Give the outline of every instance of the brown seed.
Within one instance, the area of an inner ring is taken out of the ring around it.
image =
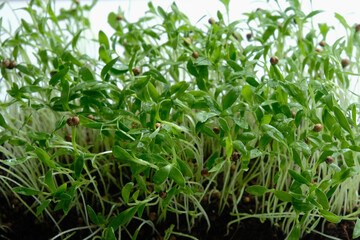
[[[6,59],[2,61],[2,65],[4,68],[8,68],[10,65],[10,60]]]
[[[80,0],[75,0],[75,3],[78,4],[80,3]]]
[[[331,222],[327,223],[326,227],[328,228],[326,229],[336,229],[336,224]]]
[[[167,197],[167,193],[165,191],[161,191],[159,194],[159,196],[163,199]]]
[[[322,131],[323,127],[322,124],[315,124],[314,128],[312,129],[316,132],[318,132]]]
[[[150,221],[155,222],[157,219],[157,213],[155,212],[150,212],[149,216],[149,220],[152,220]]]
[[[176,240],[176,237],[173,235],[171,235],[169,239],[170,240]]]
[[[74,126],[77,126],[78,125],[80,121],[79,117],[75,117],[77,116],[73,117],[72,119]]]
[[[10,66],[9,64],[8,69],[12,69],[16,67],[17,66],[17,62],[15,61],[10,61]]]
[[[326,45],[325,41],[322,41],[318,44],[322,47],[324,47]]]
[[[120,21],[124,19],[125,18],[121,15],[117,15],[116,20]]]
[[[214,127],[213,130],[213,131],[215,134],[219,134],[220,132],[219,128],[218,127]]]
[[[72,135],[68,134],[65,136],[65,140],[68,142],[72,142]]]
[[[78,117],[71,117],[67,119],[67,124],[70,126],[77,126],[79,124],[80,120]]]
[[[193,52],[192,55],[193,58],[198,58],[199,57],[199,53],[197,52]]]
[[[79,223],[77,224],[82,224],[83,222],[83,218],[82,217],[78,217],[77,222]]]
[[[189,46],[192,42],[193,41],[192,38],[185,38],[184,43],[185,46]]]
[[[246,36],[246,37],[249,42],[252,38],[252,34],[250,33],[249,32]]]
[[[215,19],[213,18],[209,18],[208,22],[210,23],[208,24],[212,24],[210,25],[215,24]]]
[[[330,157],[332,156],[327,156],[325,160],[326,163],[328,164],[332,164],[334,162],[334,158]]]
[[[246,203],[250,203],[251,201],[250,197],[246,196],[244,197],[243,198],[243,202]]]
[[[278,64],[279,60],[279,58],[275,56],[273,56],[270,58],[270,62],[273,66],[274,65]]]
[[[90,114],[86,117],[89,119],[94,120],[94,116],[91,114]]]
[[[215,193],[215,196],[219,199],[221,199],[222,194],[220,193],[222,192],[218,191]]]
[[[147,190],[151,193],[152,193],[154,189],[152,185],[148,185],[147,188]]]
[[[51,78],[52,77],[58,72],[56,71],[51,71],[50,74]]]
[[[140,75],[141,71],[142,70],[138,67],[136,67],[132,69],[134,75],[136,76]]]
[[[230,170],[233,172],[235,172],[236,168],[236,165],[234,164],[232,164]]]
[[[319,53],[323,52],[322,51],[320,48],[316,48],[315,51]]]
[[[308,138],[304,138],[303,141],[307,144],[309,144],[309,142]]]
[[[355,27],[356,32],[359,32],[360,30],[360,24],[357,24]]]
[[[234,161],[236,161],[240,158],[240,154],[237,152],[233,152],[231,156],[231,160]]]
[[[206,169],[201,170],[201,175],[204,177],[208,177],[210,174],[208,170],[209,169],[204,168]]]
[[[161,124],[160,123],[156,123],[155,126],[156,129],[160,128],[158,127],[162,128]]]
[[[73,118],[71,117],[67,119],[67,123],[69,126],[73,126]]]
[[[351,62],[347,59],[342,59],[341,64],[343,68],[347,67],[350,63]]]
[[[294,120],[296,116],[296,113],[293,111],[291,111],[291,115]]]

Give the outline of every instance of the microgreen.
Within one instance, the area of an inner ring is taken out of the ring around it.
[[[87,230],[89,235],[105,239],[115,239],[123,234],[135,239],[144,225],[149,225],[157,232],[156,225],[166,221],[168,213],[185,216],[187,233],[180,232],[173,225],[164,233],[188,237],[195,221],[202,219],[211,227],[206,207],[209,202],[216,202],[219,214],[229,208],[232,218],[228,226],[251,217],[270,220],[274,226],[281,222],[282,229],[289,239],[297,239],[316,228],[322,219],[335,223],[345,220],[356,220],[353,238],[360,235],[358,192],[360,176],[358,95],[351,91],[350,85],[358,76],[356,63],[359,58],[359,26],[350,26],[340,14],[335,16],[346,29],[347,35],[332,43],[326,41],[326,34],[334,28],[324,23],[314,27],[310,20],[322,11],[303,13],[299,1],[289,1],[290,6],[283,11],[258,10],[245,14],[246,19],[229,23],[218,11],[218,19],[211,17],[205,26],[192,25],[186,15],[173,3],[169,12],[150,3],[147,15],[135,22],[129,22],[121,10],[109,14],[108,23],[114,29],[111,36],[100,30],[91,41],[87,38],[91,28],[88,15],[97,1],[89,4],[74,0],[70,9],[61,9],[57,15],[54,6],[56,1],[30,1],[23,10],[29,15],[31,23],[22,19],[20,25],[14,32],[0,25],[2,43],[0,48],[1,68],[0,91],[7,91],[0,104],[0,169],[6,173],[0,176],[1,193],[8,196],[12,191],[28,207],[29,211],[40,219],[50,219],[60,232],[54,238],[70,236],[73,232]],[[55,211],[62,211],[66,216],[73,208],[85,221],[85,227],[61,229],[61,220],[55,217]],[[242,213],[240,205],[252,201],[256,204],[255,214]],[[95,43],[98,55],[95,57],[83,50]],[[139,229],[134,232],[128,230],[130,224],[138,224]],[[229,1],[221,1],[229,17]]]

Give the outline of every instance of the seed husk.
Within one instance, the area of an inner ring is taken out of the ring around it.
[[[137,76],[141,74],[141,69],[138,67],[136,67],[132,69],[134,75]]]
[[[293,111],[291,111],[291,115],[294,120],[296,116],[296,113]]]
[[[233,152],[231,156],[231,160],[234,161],[236,161],[240,158],[240,154],[237,152]]]
[[[156,123],[155,126],[156,129],[161,128],[162,128],[161,124],[160,123]]]
[[[70,126],[77,126],[79,124],[80,120],[79,118],[75,116],[76,117],[71,117],[67,119],[67,124]]]
[[[220,132],[219,128],[218,127],[214,127],[213,130],[213,131],[215,134],[219,134]]]
[[[343,68],[347,67],[350,63],[349,59],[342,59],[341,64]]]
[[[167,193],[165,191],[161,191],[159,194],[160,198],[164,199],[165,198],[167,197]]]
[[[150,221],[155,222],[157,219],[157,213],[155,212],[150,212],[149,216],[149,220],[152,220]]]
[[[116,20],[120,21],[124,19],[125,18],[121,15],[117,15]]]
[[[188,37],[189,38],[185,38],[184,43],[185,46],[188,46],[192,43],[193,39]]]
[[[325,41],[322,41],[318,44],[322,47],[324,47],[326,45]]]
[[[50,74],[51,78],[52,77],[58,72],[56,71],[51,71]]]
[[[248,33],[246,36],[246,37],[249,42],[252,38],[252,33]]]
[[[332,164],[334,162],[334,158],[330,157],[332,156],[327,156],[325,160],[326,163],[328,164]]]
[[[90,114],[86,117],[89,119],[94,120],[94,116],[91,114]]]
[[[199,53],[197,52],[193,52],[192,55],[193,58],[197,59],[199,57]]]
[[[71,142],[72,140],[72,135],[71,134],[67,134],[65,137],[65,139],[67,142]]]
[[[315,124],[314,129],[313,127],[314,132],[318,132],[322,131],[323,127],[322,124]]]
[[[250,203],[251,201],[250,197],[246,196],[243,198],[243,202],[246,203]]]
[[[360,24],[357,24],[355,27],[356,32],[359,32],[360,30]]]
[[[10,63],[8,67],[8,69],[12,69],[16,67],[17,66],[17,62],[13,60],[11,61],[10,62]]]
[[[4,68],[8,68],[10,65],[10,60],[6,59],[5,59],[2,61],[2,65]]]
[[[208,170],[209,169],[204,168],[206,169],[204,169],[201,171],[201,175],[204,177],[208,177],[210,174]]]
[[[323,52],[322,51],[320,48],[316,48],[315,51],[319,53]]]
[[[212,24],[210,25],[215,24],[215,19],[213,18],[209,18],[208,22],[210,23],[208,24]]]
[[[277,65],[279,61],[279,58],[275,56],[272,56],[270,59],[270,63],[273,65]]]

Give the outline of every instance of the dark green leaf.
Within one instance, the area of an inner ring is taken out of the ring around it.
[[[113,228],[116,231],[119,227],[124,225],[130,221],[133,217],[137,211],[137,206],[135,206],[125,210],[122,212],[116,217],[111,220],[109,224],[109,227]]]
[[[251,186],[250,186],[246,188],[246,192],[247,192],[253,195],[257,196],[261,196],[267,192],[268,191],[270,191],[267,188],[259,185],[253,185]]]
[[[100,223],[100,221],[98,217],[95,212],[90,205],[87,205],[87,211],[90,219],[94,224],[99,225]]]

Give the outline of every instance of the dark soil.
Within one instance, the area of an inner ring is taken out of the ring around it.
[[[209,218],[211,222],[211,227],[208,232],[206,220],[202,219],[195,223],[190,234],[186,230],[186,220],[180,217],[180,229],[174,229],[174,231],[186,233],[201,240],[223,239],[262,240],[276,240],[285,239],[283,233],[278,229],[272,227],[268,221],[262,223],[256,218],[243,220],[239,225],[233,224],[229,230],[229,234],[226,234],[227,230],[227,223],[232,219],[229,213],[231,211],[226,208],[221,215],[217,215],[218,205],[214,202],[208,204],[204,204],[204,207],[208,213]],[[50,220],[40,221],[37,218],[27,211],[25,206],[15,198],[15,196],[10,197],[10,207],[5,198],[1,195],[0,200],[0,239],[21,240],[47,240],[59,233]],[[344,221],[338,224],[328,223],[324,224],[324,230],[322,231],[320,223],[317,230],[331,236],[346,240],[352,239],[352,233],[354,226],[354,221]],[[165,230],[169,228],[171,224],[177,225],[176,219],[175,215],[168,212],[166,221],[156,225],[161,236],[154,233],[150,227],[143,227],[140,231],[137,239],[152,240],[160,240],[164,234]],[[84,225],[83,221],[78,217],[74,211],[70,211],[65,220],[60,224],[63,230]],[[315,233],[311,233],[301,238],[304,240],[321,240],[330,239]],[[70,239],[84,239],[90,232],[84,231],[75,233]],[[140,223],[136,220],[132,220],[128,227],[130,232],[134,232]],[[189,238],[174,236],[169,240],[175,240],[189,239]],[[251,209],[251,204],[243,204],[245,208]],[[60,217],[60,212],[54,215]],[[127,239],[127,236],[122,236],[122,239]]]

